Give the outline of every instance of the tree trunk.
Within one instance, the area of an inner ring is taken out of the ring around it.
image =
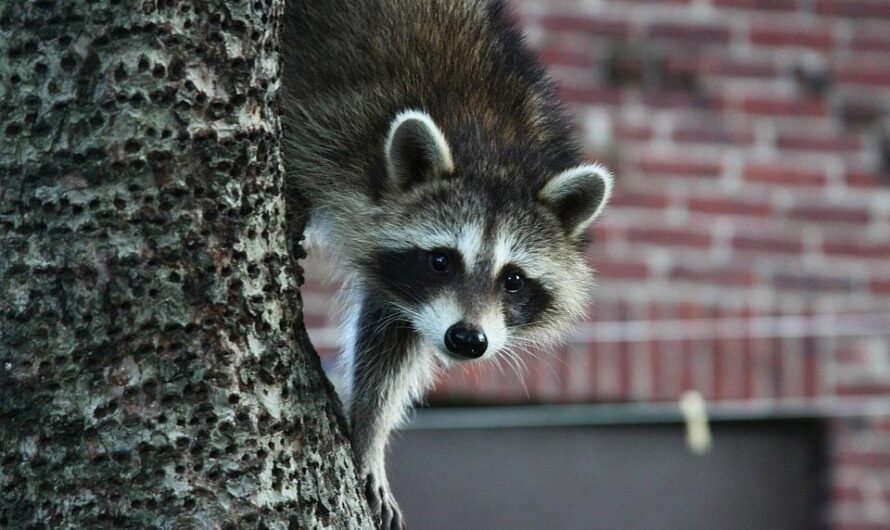
[[[9,0],[0,7],[0,351],[0,528],[363,528],[371,524],[334,397],[302,327],[298,268],[288,252],[279,139],[278,100],[278,30],[282,1],[168,0]]]

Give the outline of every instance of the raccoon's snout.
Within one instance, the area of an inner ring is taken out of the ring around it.
[[[445,333],[444,342],[447,349],[453,354],[472,359],[480,358],[485,352],[488,345],[488,341],[486,335],[480,330],[469,326],[463,322],[459,322],[450,327]]]

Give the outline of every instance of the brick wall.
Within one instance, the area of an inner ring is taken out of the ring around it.
[[[595,228],[591,257],[600,277],[596,303],[565,349],[526,357],[517,374],[507,365],[459,369],[437,390],[437,399],[486,402],[675,401],[685,389],[698,389],[715,409],[740,407],[751,414],[787,411],[826,418],[831,432],[826,518],[836,530],[890,529],[890,340],[884,330],[890,329],[890,0],[517,0],[514,5],[532,43],[560,83],[561,92],[575,116],[589,157],[606,162],[618,176],[617,194],[607,215]],[[313,281],[306,290],[308,322],[324,356],[337,348],[326,312],[333,288]]]

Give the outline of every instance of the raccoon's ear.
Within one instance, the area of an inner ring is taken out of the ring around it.
[[[555,213],[571,236],[579,236],[599,216],[611,195],[613,184],[613,177],[606,168],[598,164],[586,164],[565,171],[550,180],[540,191],[539,198]]]
[[[421,182],[431,180],[452,172],[454,167],[450,148],[442,132],[429,115],[421,111],[410,110],[399,113],[392,121],[385,145],[385,158],[388,177],[393,189],[406,190]]]

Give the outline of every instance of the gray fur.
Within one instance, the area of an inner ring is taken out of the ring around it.
[[[390,432],[412,401],[422,396],[437,368],[453,361],[441,337],[457,319],[484,330],[491,344],[484,356],[510,355],[532,343],[552,342],[583,312],[593,279],[584,254],[586,227],[598,216],[611,191],[611,177],[601,166],[582,165],[565,117],[547,77],[523,44],[499,0],[323,0],[310,2],[288,1],[284,54],[284,115],[286,160],[291,205],[300,197],[310,208],[308,234],[331,252],[351,286],[352,306],[346,328],[346,364],[351,375],[350,418],[357,461],[368,482],[370,498],[384,528],[401,527],[401,516],[386,483],[383,452]],[[431,272],[425,260],[437,249],[447,253],[454,267],[446,274]],[[526,280],[520,292],[505,291],[505,277],[518,273]]]

